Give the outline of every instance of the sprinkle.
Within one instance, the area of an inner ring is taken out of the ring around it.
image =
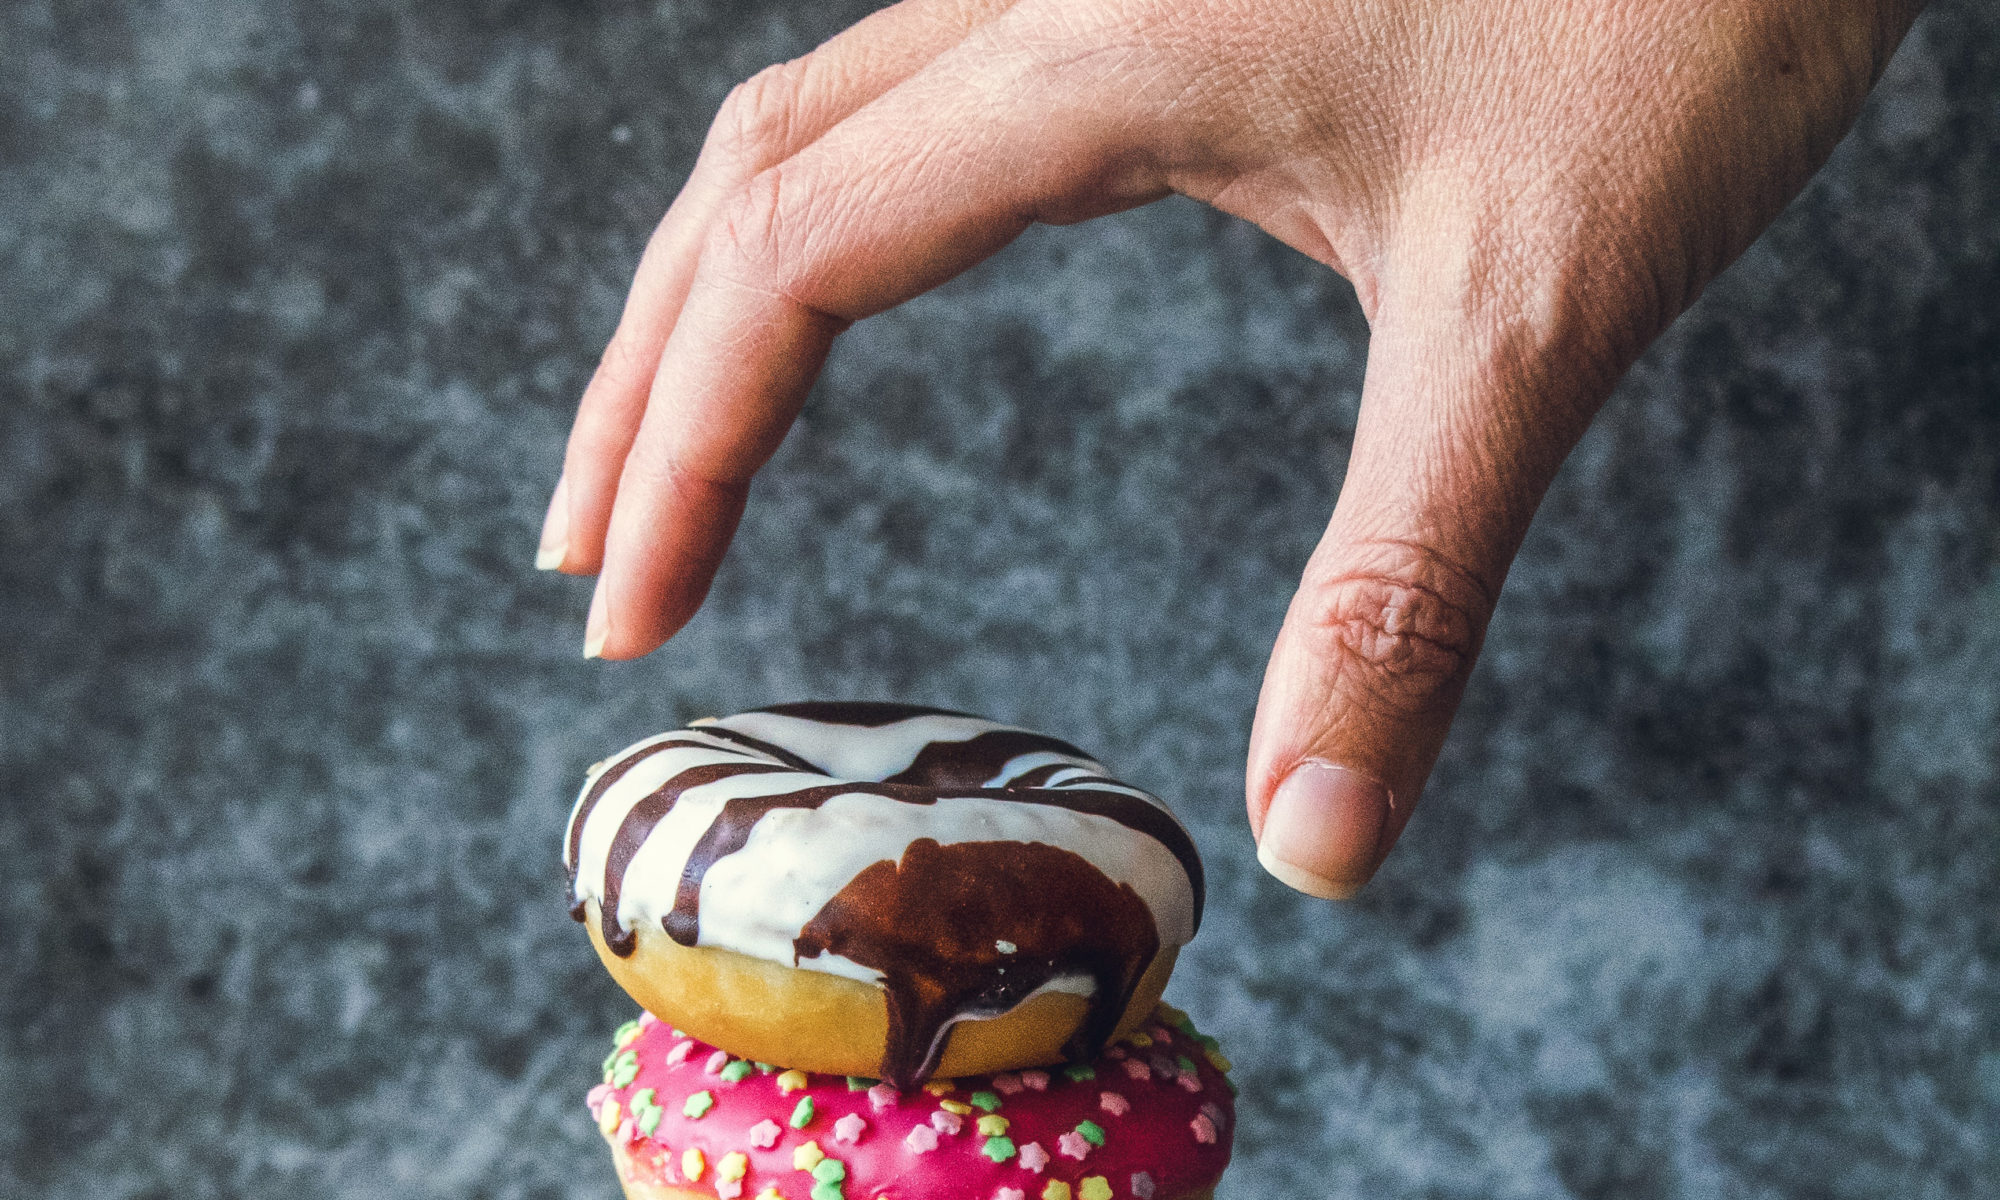
[[[642,1011],[638,1019],[641,1028],[647,1028],[653,1025],[660,1023],[658,1018],[650,1011]]]
[[[1197,1074],[1190,1073],[1180,1075],[1176,1081],[1183,1090],[1192,1094],[1200,1092],[1203,1086]]]
[[[1028,1171],[1039,1174],[1049,1165],[1050,1157],[1044,1148],[1035,1142],[1031,1142],[1020,1148],[1019,1158],[1021,1166]]]
[[[1081,1162],[1090,1153],[1091,1145],[1083,1135],[1075,1132],[1068,1132],[1060,1135],[1058,1139],[1059,1152]]]
[[[712,1109],[715,1102],[712,1093],[704,1090],[693,1094],[688,1097],[683,1107],[683,1114],[690,1119],[699,1119]]]
[[[706,1162],[702,1151],[697,1148],[689,1148],[682,1155],[682,1172],[689,1182],[694,1182],[700,1179],[706,1168]]]
[[[1188,1015],[1183,1011],[1169,1004],[1163,1002],[1157,1004],[1154,1013],[1155,1017],[1165,1023],[1180,1026],[1186,1026],[1189,1022]]]
[[[718,1050],[710,1056],[705,1065],[704,1069],[707,1073],[714,1074],[719,1073],[730,1061],[729,1055],[725,1051]]]
[[[1010,955],[1017,953],[1018,947],[1015,943],[1004,940],[996,940],[995,945],[996,950],[1001,954]]]
[[[1075,1131],[1094,1146],[1101,1147],[1105,1144],[1105,1132],[1102,1127],[1089,1120],[1084,1120],[1075,1127]]]
[[[1195,1062],[1185,1054],[1176,1056],[1176,1064],[1183,1074],[1194,1074],[1198,1071]]]
[[[1036,1070],[1021,1071],[1020,1080],[1028,1089],[1039,1092],[1046,1090],[1049,1084],[1049,1076],[1046,1071]]]
[[[1204,1051],[1204,1055],[1215,1069],[1226,1073],[1233,1069],[1233,1064],[1220,1050],[1212,1047],[1206,1047]]]
[[[945,1096],[956,1090],[955,1080],[947,1079],[935,1079],[926,1083],[922,1089],[933,1096]]]
[[[789,1093],[805,1089],[809,1084],[808,1078],[804,1072],[796,1070],[787,1070],[777,1076],[776,1085],[782,1093]]]
[[[826,1156],[816,1141],[809,1141],[795,1148],[792,1159],[794,1169],[811,1172]]]
[[[1131,1191],[1138,1200],[1153,1200],[1156,1193],[1156,1186],[1149,1173],[1141,1171],[1133,1174],[1131,1181]]]
[[[737,1060],[727,1064],[720,1073],[720,1077],[726,1082],[734,1083],[742,1081],[752,1073],[752,1068],[747,1061]]]
[[[1016,1156],[1017,1150],[1015,1145],[1009,1137],[996,1135],[987,1138],[980,1151],[996,1164],[1004,1162]]]
[[[1150,1047],[1154,1039],[1147,1033],[1135,1030],[1127,1037],[1126,1041],[1133,1046],[1142,1049]]]
[[[997,1075],[992,1079],[992,1084],[997,1091],[1008,1096],[1017,1095],[1022,1091],[1024,1086],[1020,1075],[1010,1072]]]
[[[840,1181],[822,1181],[814,1184],[809,1194],[811,1200],[845,1200],[843,1185]]]
[[[990,1114],[979,1117],[977,1121],[977,1130],[982,1136],[993,1137],[1005,1134],[1011,1124],[1008,1118]]]
[[[1149,1061],[1155,1074],[1167,1080],[1171,1080],[1178,1072],[1177,1066],[1163,1054],[1155,1054],[1149,1057]]]
[[[743,1185],[740,1180],[734,1180],[718,1179],[714,1185],[718,1196],[722,1200],[737,1200],[742,1195]]]
[[[904,1139],[905,1146],[912,1154],[923,1154],[936,1149],[938,1145],[937,1133],[929,1126],[919,1125],[911,1129]]]
[[[1002,1102],[998,1094],[992,1091],[982,1090],[973,1093],[969,1098],[969,1104],[990,1113],[997,1111],[1001,1106]]]
[[[994,1200],[1026,1200],[1026,1194],[1021,1189],[1002,1187],[995,1194]]]
[[[753,1148],[768,1149],[775,1145],[782,1133],[781,1129],[773,1120],[765,1119],[749,1130],[747,1134],[748,1139]]]
[[[946,1111],[934,1111],[929,1118],[930,1124],[937,1132],[950,1135],[955,1135],[961,1132],[963,1124],[963,1118],[957,1114]]]
[[[645,1088],[634,1093],[628,1103],[634,1111],[656,1106],[656,1093],[654,1088]]]
[[[1041,1192],[1042,1200],[1072,1200],[1072,1190],[1067,1183],[1057,1180],[1051,1180]]]
[[[626,1022],[618,1028],[614,1036],[614,1041],[617,1047],[622,1048],[639,1036],[642,1028],[637,1018]]]
[[[1064,1068],[1063,1074],[1071,1081],[1078,1082],[1095,1079],[1095,1070],[1086,1063],[1074,1063]]]
[[[895,1088],[887,1084],[878,1084],[868,1089],[868,1096],[871,1106],[875,1111],[880,1112],[895,1105],[899,1098],[899,1094]]]
[[[850,1092],[868,1091],[879,1082],[873,1078],[852,1076],[846,1076],[846,1086]]]
[[[609,1099],[604,1104],[599,1114],[598,1127],[603,1134],[608,1137],[619,1127],[621,1116],[621,1109],[619,1103],[616,1099]]]
[[[819,1182],[836,1182],[845,1181],[847,1174],[844,1163],[837,1158],[825,1157],[818,1162],[809,1170],[813,1177]]]
[[[639,1137],[635,1122],[628,1116],[620,1125],[615,1136],[617,1141],[627,1143],[634,1141]]]
[[[970,1113],[972,1109],[969,1104],[951,1099],[940,1100],[940,1108],[947,1112],[962,1116]]]
[[[591,1087],[586,1097],[586,1106],[594,1113],[614,1089],[608,1083],[600,1083]]]
[[[811,1096],[801,1098],[795,1107],[789,1119],[790,1126],[794,1129],[803,1129],[812,1122],[815,1116],[815,1106]]]
[[[682,1041],[674,1046],[665,1057],[665,1061],[668,1066],[678,1066],[686,1061],[694,1047],[694,1043],[690,1041]]]
[[[663,1110],[657,1106],[648,1106],[642,1110],[638,1110],[637,1123],[639,1132],[645,1136],[650,1137],[656,1132],[664,1114]]]
[[[1100,1095],[1100,1108],[1105,1112],[1114,1116],[1124,1116],[1130,1111],[1130,1102],[1118,1093],[1106,1091]]]
[[[868,1123],[857,1114],[850,1113],[837,1120],[834,1127],[835,1141],[851,1144],[858,1142]]]
[[[784,1200],[781,1193],[779,1193],[774,1185],[765,1187],[755,1198],[755,1200]]]
[[[759,1061],[752,1064],[760,1074],[768,1075],[774,1072],[776,1069],[774,1065],[769,1063]]]
[[[610,1068],[608,1081],[618,1088],[627,1087],[638,1074],[638,1063],[636,1054],[629,1049],[618,1055]]]
[[[1128,1052],[1125,1046],[1121,1044],[1113,1044],[1105,1049],[1104,1058],[1115,1061],[1123,1060],[1128,1057]]]
[[[1082,1180],[1079,1191],[1080,1200],[1112,1200],[1113,1192],[1105,1176],[1089,1176]]]
[[[1208,1115],[1212,1123],[1220,1130],[1226,1126],[1226,1118],[1221,1108],[1212,1101],[1203,1104],[1200,1110],[1203,1114]]]
[[[1123,1068],[1130,1079],[1143,1082],[1151,1078],[1152,1073],[1148,1064],[1137,1059],[1128,1059],[1123,1064]]]
[[[1218,1132],[1215,1124],[1206,1113],[1196,1115],[1190,1124],[1196,1141],[1201,1144],[1215,1144],[1218,1139]]]
[[[731,1152],[723,1157],[717,1164],[717,1175],[720,1180],[729,1181],[741,1180],[747,1174],[748,1164],[747,1156],[741,1152]]]

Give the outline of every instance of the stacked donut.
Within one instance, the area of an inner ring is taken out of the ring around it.
[[[650,737],[592,768],[569,822],[565,850],[572,907],[607,967],[647,1012],[624,1028],[589,1103],[632,1200],[751,1196],[758,1200],[1186,1200],[1209,1195],[1228,1161],[1234,1106],[1221,1053],[1160,998],[1177,953],[1199,924],[1203,875],[1192,841],[1160,800],[1116,780],[1075,745],[963,714],[893,704],[778,705]]]

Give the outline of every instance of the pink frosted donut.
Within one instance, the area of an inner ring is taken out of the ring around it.
[[[1235,1113],[1227,1061],[1182,1013],[1161,1004],[1150,1022],[1087,1064],[932,1082],[908,1093],[875,1081],[785,1070],[745,1061],[682,1034],[647,1014],[623,1027],[587,1105],[611,1147],[629,1200],[1196,1200],[1210,1196],[1230,1158]]]

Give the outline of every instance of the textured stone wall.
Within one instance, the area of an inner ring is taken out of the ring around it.
[[[845,337],[800,425],[764,477],[708,608],[668,650],[628,666],[579,658],[586,585],[528,569],[569,416],[644,241],[730,83],[852,21],[863,2],[6,0],[0,34],[0,1196],[66,1198],[612,1198],[615,1184],[580,1102],[610,1030],[631,1011],[561,910],[556,838],[583,766],[662,724],[778,699],[849,696],[943,702],[1062,732],[1180,805],[1212,865],[1212,915],[1170,994],[1226,1041],[1246,1105],[1228,1197],[1977,1198],[2000,1180],[2000,94],[2000,15],[1982,0],[1945,0],[1922,20],[1853,134],[1805,196],[1641,363],[1563,473],[1524,551],[1422,814],[1374,887],[1337,908],[1294,897],[1259,872],[1239,813],[1246,728],[1271,637],[1343,474],[1366,331],[1344,283],[1256,232],[1183,201],[1024,239],[986,267]]]

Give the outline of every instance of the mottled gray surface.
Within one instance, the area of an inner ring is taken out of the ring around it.
[[[944,702],[1066,732],[1182,806],[1213,866],[1213,914],[1174,991],[1232,1049],[1247,1105],[1227,1197],[1993,1197],[2000,1169],[2000,16],[1983,0],[1946,2],[1925,17],[1851,139],[1805,196],[1640,366],[1564,473],[1524,552],[1423,814],[1375,887],[1349,908],[1305,902],[1260,875],[1238,812],[1245,731],[1270,638],[1341,475],[1366,341],[1348,288],[1249,229],[1178,202],[1024,242],[943,292],[857,328],[763,483],[708,609],[668,651],[627,667],[577,657],[586,586],[526,568],[568,417],[643,241],[730,82],[848,22],[865,4],[6,0],[0,16],[0,1194],[9,1197],[598,1197],[615,1189],[580,1102],[609,1030],[630,1011],[557,902],[556,838],[573,782],[594,757],[664,723],[781,698],[846,695]]]

